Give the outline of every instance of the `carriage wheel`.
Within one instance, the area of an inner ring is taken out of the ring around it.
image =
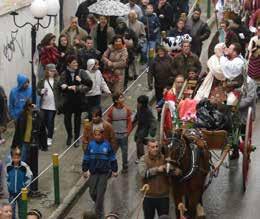
[[[170,114],[170,111],[167,103],[166,102],[163,106],[161,114],[160,132],[160,144],[163,145],[167,139],[167,135],[166,131],[171,131],[172,129],[172,118],[169,118]]]
[[[250,154],[252,150],[252,127],[253,123],[252,116],[252,109],[253,108],[249,107],[248,112],[246,126],[245,140],[243,150],[243,162],[242,166],[243,178],[243,191],[245,192],[246,190],[248,177],[248,173],[250,162]]]

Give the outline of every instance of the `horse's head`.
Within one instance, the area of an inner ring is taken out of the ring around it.
[[[167,146],[168,152],[166,155],[166,170],[167,174],[176,177],[181,177],[180,181],[184,181],[192,177],[194,173],[198,168],[199,151],[204,150],[207,146],[202,134],[200,130],[194,129],[177,129],[174,134],[169,145]]]
[[[172,137],[170,142],[166,147],[166,170],[167,174],[170,174],[174,176],[181,176],[182,174],[182,163],[186,150],[186,143],[183,137],[183,129],[176,129]]]

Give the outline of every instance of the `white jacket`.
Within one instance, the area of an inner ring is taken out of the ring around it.
[[[230,61],[227,57],[223,56],[220,57],[220,63],[222,71],[226,79],[232,80],[238,76],[243,73],[243,68],[245,63],[243,58],[241,55],[231,60]]]
[[[107,94],[111,94],[111,92],[107,85],[107,84],[104,79],[100,71],[101,70],[96,70],[92,71],[86,70],[86,72],[92,81],[93,85],[91,90],[85,95],[88,96],[92,96],[101,95],[102,93],[103,92]]]

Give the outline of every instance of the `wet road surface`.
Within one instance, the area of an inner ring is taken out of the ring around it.
[[[260,218],[260,165],[260,160],[257,158],[260,157],[260,150],[258,149],[252,154],[252,160],[249,174],[248,187],[247,191],[243,194],[242,187],[242,155],[240,154],[239,160],[230,162],[229,168],[222,166],[219,173],[218,177],[213,179],[212,183],[204,194],[203,201],[207,217],[210,219],[253,219]],[[140,205],[141,199],[141,195],[139,191],[140,187],[140,180],[137,173],[137,166],[134,162],[136,158],[134,150],[135,145],[131,136],[130,138],[129,146],[130,150],[130,162],[128,174],[120,174],[119,177],[110,179],[107,190],[105,200],[105,213],[116,212],[120,215],[120,218],[124,219],[129,218],[136,219]],[[82,212],[88,210],[94,210],[92,201],[87,190],[75,205],[68,216],[79,219]],[[258,134],[260,131],[260,104],[258,104],[257,109],[258,113],[254,125],[253,144],[258,148],[260,147],[260,135]],[[172,202],[171,211],[171,218],[174,219],[174,207]],[[142,211],[139,219],[143,218]],[[120,161],[120,154],[118,154],[119,159]]]

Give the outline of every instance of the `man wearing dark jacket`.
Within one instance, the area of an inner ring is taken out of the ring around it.
[[[149,104],[149,100],[148,96],[144,95],[142,95],[137,98],[137,112],[134,119],[133,123],[137,122],[137,128],[135,134],[135,139],[137,150],[136,149],[137,154],[137,158],[136,163],[138,163],[140,158],[144,155],[144,146],[145,138],[149,136],[154,137],[156,134],[156,121],[152,111],[148,105]]]
[[[174,80],[176,75],[174,71],[173,64],[173,58],[167,54],[167,50],[162,46],[158,46],[160,47],[157,47],[157,55],[151,64],[150,69],[149,67],[149,72],[152,76],[154,79],[154,84],[156,100],[158,101],[162,99],[163,95],[163,90],[168,86],[169,82],[169,80]],[[151,84],[148,86],[152,86]]]
[[[183,41],[182,45],[182,49],[181,53],[180,53],[174,57],[173,64],[173,68],[175,72],[175,75],[180,74],[184,76],[186,78],[188,78],[188,71],[191,67],[192,68],[196,69],[196,72],[200,73],[202,68],[201,64],[197,55],[193,54],[191,51],[191,46],[189,41]]]
[[[208,24],[200,19],[201,13],[201,9],[197,7],[197,8],[194,9],[192,17],[189,19],[188,20],[186,24],[187,28],[190,30],[190,34],[192,38],[191,49],[191,51],[197,55],[199,58],[201,53],[203,42],[204,41],[209,38],[211,32],[209,27]]]
[[[29,166],[32,171],[34,178],[38,176],[38,164],[39,148],[43,151],[48,151],[47,142],[47,135],[45,127],[43,120],[40,115],[40,111],[36,109],[29,99],[25,105],[24,110],[21,115],[18,119],[16,123],[15,132],[12,144],[12,148],[18,147],[21,148],[21,160],[29,165]],[[38,180],[36,180],[30,187],[31,192],[36,194],[38,190]]]
[[[94,44],[93,39],[89,36],[87,36],[85,40],[85,47],[84,47],[80,49],[78,54],[79,60],[79,68],[82,69],[86,70],[87,68],[87,61],[90,59],[95,59],[100,61],[101,57],[101,52],[94,48]]]
[[[241,53],[244,58],[245,56],[246,50],[244,50],[248,47],[246,45],[249,43],[251,36],[252,35],[250,31],[246,26],[241,20],[241,17],[237,17],[234,21],[234,22],[230,27],[233,32],[235,32],[238,37],[239,43],[240,44],[242,49]]]
[[[159,18],[161,27],[161,31],[167,31],[171,28],[170,27],[174,25],[175,21],[173,21],[173,16],[176,12],[176,10],[174,14],[174,11],[172,7],[167,1],[168,0],[159,0],[159,2],[155,11],[157,15]]]

